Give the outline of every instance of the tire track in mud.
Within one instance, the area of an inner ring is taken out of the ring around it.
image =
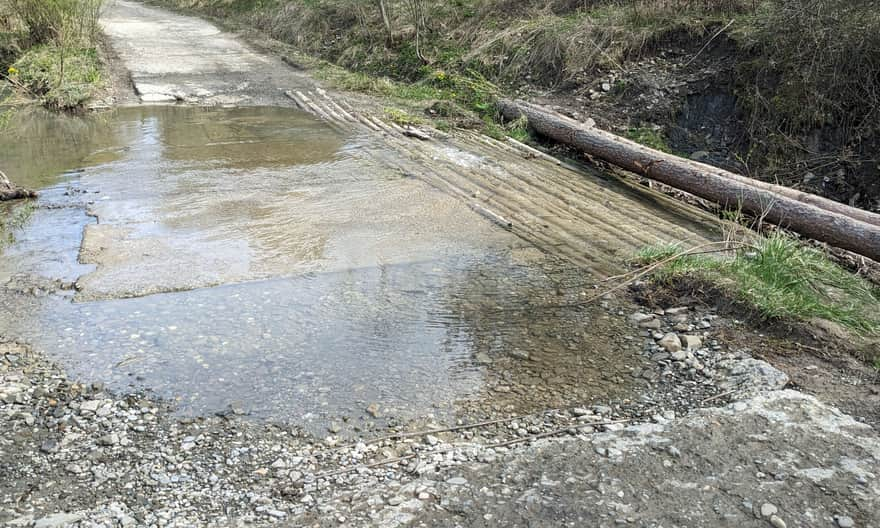
[[[432,130],[428,133],[410,127],[406,128],[357,111],[343,101],[319,89],[314,92],[286,92],[299,108],[321,119],[335,130],[360,133],[375,137],[377,141],[366,146],[369,156],[464,202],[473,209],[545,252],[563,258],[599,279],[617,273],[625,261],[641,248],[652,244],[676,242],[687,248],[718,238],[717,222],[709,215],[647,189],[634,188],[614,176],[602,177],[589,170],[556,160],[524,145],[504,142],[472,132],[457,131],[449,135]]]

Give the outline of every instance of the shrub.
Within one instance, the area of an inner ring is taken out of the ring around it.
[[[40,44],[49,42],[72,43],[91,42],[98,30],[98,18],[103,0],[6,0],[12,14],[18,18],[24,25],[33,44]]]

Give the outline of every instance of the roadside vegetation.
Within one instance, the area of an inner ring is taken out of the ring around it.
[[[29,200],[13,204],[2,204],[0,210],[0,251],[15,241],[15,233],[24,226],[33,214],[36,208],[34,201]]]
[[[48,107],[61,110],[72,110],[83,107],[103,86],[97,47],[99,36],[98,17],[104,0],[0,0],[0,75],[14,95],[35,100]]]
[[[637,256],[638,264],[653,268],[650,277],[658,284],[664,286],[682,286],[686,289],[710,291],[725,296],[766,320],[809,322],[817,318],[837,323],[863,336],[880,336],[880,288],[834,263],[823,252],[779,231],[764,235],[750,235],[744,242],[731,243],[731,251],[686,251],[678,245],[653,246],[644,248]]]
[[[342,87],[422,102],[428,116],[440,120],[442,126],[492,127],[492,101],[499,95],[584,93],[583,87],[608,74],[619,77],[609,92],[625,99],[641,87],[627,85],[625,77],[629,65],[659,56],[683,78],[720,53],[728,69],[716,89],[729,91],[736,99],[734,115],[718,118],[737,125],[723,135],[736,135],[733,155],[750,175],[810,190],[869,209],[880,210],[880,113],[880,12],[874,0],[529,0],[151,0],[158,4],[198,12],[279,40],[349,73],[327,72],[327,77]],[[641,129],[656,124],[666,127],[676,121],[673,115],[652,117],[650,125],[635,120],[621,127],[652,146],[667,146],[664,130],[643,134]]]

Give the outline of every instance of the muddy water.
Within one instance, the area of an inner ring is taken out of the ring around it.
[[[638,362],[615,324],[600,312],[569,306],[584,294],[576,287],[558,288],[559,282],[584,283],[577,269],[541,253],[432,187],[373,161],[374,138],[344,136],[301,113],[278,108],[210,109],[173,107],[137,107],[83,119],[31,114],[0,140],[6,170],[22,184],[43,189],[36,213],[0,261],[0,279],[7,282],[0,301],[0,336],[24,340],[61,361],[74,376],[122,390],[138,387],[178,402],[181,412],[200,414],[235,409],[261,417],[296,423],[320,433],[331,421],[364,428],[375,426],[377,408],[380,420],[400,421],[431,414],[450,419],[468,402],[481,402],[510,410],[526,410],[605,397],[627,391],[628,370]]]

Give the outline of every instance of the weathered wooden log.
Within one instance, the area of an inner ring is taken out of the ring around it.
[[[525,116],[533,129],[543,135],[627,170],[714,202],[725,208],[744,211],[759,216],[772,223],[790,229],[803,235],[853,252],[880,262],[880,216],[875,214],[780,186],[761,182],[714,167],[664,153],[596,128],[584,126],[576,121],[540,107],[519,101],[502,100],[499,104],[499,110],[505,118],[513,120]]]
[[[1,170],[0,173],[0,201],[4,201],[28,198],[34,198],[38,195],[36,192],[18,187],[12,184],[11,182]]]
[[[816,195],[780,185],[776,185],[760,181],[712,166],[666,154],[636,143],[637,146],[650,150],[656,155],[673,158],[677,162],[686,164],[722,177],[735,180],[806,203],[880,227],[880,215],[861,209],[857,208]],[[591,125],[585,127],[583,124],[570,118],[524,101],[510,102],[506,100],[503,104],[512,104],[523,109],[527,108],[537,112],[542,112],[573,126],[584,127],[605,135],[625,141],[630,141],[595,128]],[[511,115],[524,115],[520,113]]]

